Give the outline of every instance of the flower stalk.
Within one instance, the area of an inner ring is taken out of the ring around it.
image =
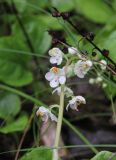
[[[56,148],[56,152],[58,152],[57,149],[59,146],[60,136],[62,124],[63,117],[64,105],[64,89],[65,85],[61,85],[61,89],[60,100],[60,104],[58,116],[58,120],[57,124],[56,133],[54,147]],[[56,160],[56,157],[54,155],[54,151],[53,153],[53,160]]]

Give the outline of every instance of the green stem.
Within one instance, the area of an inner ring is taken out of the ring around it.
[[[1,84],[0,85],[0,89],[8,91],[16,94],[29,100],[33,102],[38,105],[44,105],[45,106],[43,103],[35,98],[34,98],[31,96],[21,91],[14,88],[12,88],[8,86]]]
[[[112,110],[113,114],[112,119],[113,117],[114,122],[116,122],[116,113],[114,104],[113,100],[113,96],[111,95],[110,97]]]
[[[57,127],[56,131],[55,144],[54,146],[57,148],[59,146],[59,142],[61,129],[63,116],[64,104],[64,87],[62,84],[61,89],[60,102],[59,112],[58,117]]]
[[[37,99],[32,97],[32,96],[29,95],[25,93],[14,88],[12,88],[2,84],[0,84],[0,89],[5,90],[18,95],[29,100],[30,101],[38,105],[42,105],[48,107],[46,105]],[[84,135],[82,135],[82,133],[77,129],[79,128],[75,127],[69,122],[64,118],[63,119],[64,123],[70,128],[72,129],[72,131],[76,133],[86,145],[89,145],[89,148],[95,153],[97,153],[98,152],[96,148],[93,146],[95,145],[93,145],[88,141]],[[64,97],[63,95],[62,97]],[[63,107],[62,108],[63,110]],[[59,111],[60,113],[60,110]]]
[[[54,147],[57,148],[59,147],[60,136],[62,124],[63,117],[64,105],[64,85],[62,85],[61,88],[60,101],[60,105],[59,109],[58,120],[57,124],[56,133]],[[54,156],[54,152],[53,154],[53,160],[57,160],[56,159]],[[56,152],[57,152],[57,150],[53,151]]]

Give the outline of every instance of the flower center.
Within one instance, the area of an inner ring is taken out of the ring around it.
[[[38,115],[42,117],[44,116],[44,113],[43,112],[39,112]]]
[[[89,65],[88,64],[84,64],[83,67],[84,70],[88,69]]]
[[[59,69],[60,68],[55,67],[51,67],[53,68],[51,69],[53,73],[56,73],[54,74],[58,73]]]

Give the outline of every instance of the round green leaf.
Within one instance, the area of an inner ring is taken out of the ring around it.
[[[25,115],[24,115],[20,117],[11,123],[7,125],[4,127],[0,128],[0,132],[3,133],[7,134],[8,133],[16,132],[23,131],[24,130],[26,126],[28,121],[28,117]]]
[[[0,96],[0,118],[7,119],[10,117],[15,116],[20,110],[21,104],[20,100],[18,96],[14,94],[3,92]]]
[[[0,39],[0,80],[5,83],[9,85],[16,86],[23,86],[28,84],[32,82],[33,78],[33,76],[31,72],[29,71],[28,67],[28,63],[31,57],[31,55],[27,56],[29,55],[20,54],[21,51],[27,51],[27,47],[25,45],[23,40],[21,41],[20,37],[16,36],[11,36],[9,37],[5,37]],[[3,52],[2,49],[5,49],[6,47],[7,51],[8,52]],[[10,50],[17,50],[20,52],[13,52]]]
[[[111,157],[113,153],[108,151],[102,151],[100,152],[93,158],[90,160],[107,160]],[[115,159],[113,158],[112,160],[116,160],[116,157]]]
[[[112,60],[116,62],[116,31],[112,32],[111,33],[104,42],[103,47],[109,50],[110,52],[109,57],[112,59],[114,59]]]
[[[20,160],[51,160],[52,158],[52,151],[51,150],[43,149],[38,150],[40,149],[34,149],[30,152],[29,152],[23,156]]]
[[[51,37],[48,33],[48,31],[47,33],[48,28],[42,19],[41,21],[39,17],[40,16],[31,16],[29,17],[22,17],[22,23],[23,23],[25,28],[27,32],[31,42],[35,51],[35,53],[41,54],[45,54],[46,52],[49,48],[51,44]],[[17,23],[15,26],[14,24],[13,30],[13,34],[17,34],[17,31],[20,36],[22,33],[19,26],[18,25]]]
[[[74,4],[73,1],[69,0],[52,0],[52,6],[56,7],[57,8],[61,11],[69,11],[73,9],[74,8]]]
[[[114,14],[113,12],[107,4],[102,0],[75,0],[76,5],[75,6],[76,10],[77,8],[77,12],[79,12],[85,16],[86,17],[93,21],[101,23],[107,22],[113,15]]]

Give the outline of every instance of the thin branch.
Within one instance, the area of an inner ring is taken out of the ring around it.
[[[86,36],[83,32],[82,34],[82,31],[78,28],[77,27],[75,24],[74,25],[70,19],[70,13],[66,12],[60,12],[56,9],[58,8],[54,8],[54,12],[52,12],[52,16],[57,18],[60,17],[61,17],[65,20],[63,21],[67,21],[80,35],[84,38],[97,50],[106,58],[116,67],[116,63],[109,57],[107,56],[109,55],[104,54],[104,50],[100,49],[93,41],[94,37],[94,35],[92,35],[92,40],[89,36],[89,39],[87,34]]]
[[[68,19],[67,18],[67,22],[70,23],[71,27],[72,25],[74,29],[83,37],[97,50],[106,58],[115,66],[116,66],[116,63],[109,57],[103,54],[103,50],[102,50],[90,39],[86,36],[84,36],[80,30]]]
[[[19,155],[20,151],[21,148],[26,135],[29,129],[29,127],[33,119],[33,115],[32,113],[29,119],[26,127],[22,136],[19,144],[18,147],[15,157],[15,159],[13,160],[18,160]]]

